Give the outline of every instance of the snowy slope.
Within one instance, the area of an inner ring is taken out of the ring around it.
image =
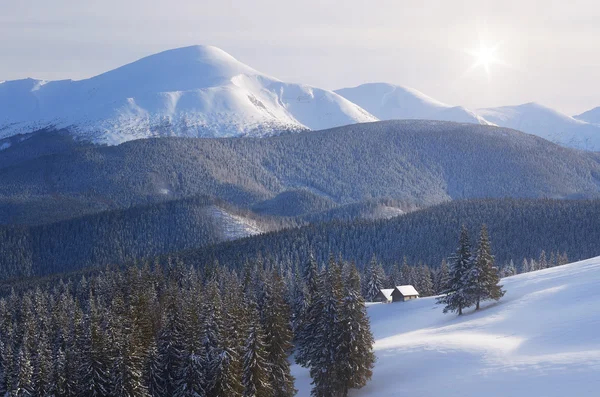
[[[489,121],[499,126],[516,129],[531,134],[536,135],[553,142],[565,146],[585,150],[600,151],[600,126],[576,119],[549,108],[536,103],[528,103],[522,105],[483,109],[478,110],[479,114]]]
[[[337,90],[335,92],[366,110],[381,120],[406,119],[422,119],[459,122],[482,124],[490,124],[484,118],[461,106],[454,107],[436,100],[414,89],[383,83],[368,83],[356,87]]]
[[[304,85],[285,83],[250,68],[218,48],[207,46],[193,46],[166,51],[153,55],[95,77],[79,81],[68,80],[51,82],[29,79],[0,83],[0,139],[17,134],[43,128],[68,128],[84,139],[100,143],[114,144],[138,138],[169,135],[215,137],[247,135],[260,136],[283,130],[321,129],[360,122],[376,121],[374,117],[359,107],[333,92]]]
[[[350,392],[351,397],[374,396],[405,396],[420,397],[433,396],[460,397],[495,396],[529,397],[533,396],[556,397],[572,396],[583,397],[597,396],[600,389],[600,280],[600,257],[546,270],[514,276],[502,280],[507,292],[498,304],[489,303],[479,312],[468,311],[463,317],[442,313],[442,308],[435,304],[435,298],[424,298],[404,303],[376,304],[368,308],[374,334],[377,359],[372,380],[365,388]],[[293,366],[299,397],[307,397],[310,393],[310,380],[305,369]]]
[[[597,107],[593,109],[576,116],[574,116],[575,119],[583,121],[594,124],[596,124],[600,125],[600,107]]]

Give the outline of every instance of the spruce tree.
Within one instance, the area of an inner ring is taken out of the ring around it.
[[[27,346],[27,341],[25,337],[17,356],[16,362],[17,366],[17,372],[14,390],[14,395],[17,397],[25,397],[34,396],[33,379],[33,367],[31,361],[31,356]]]
[[[273,397],[291,397],[295,395],[296,391],[294,387],[294,379],[290,372],[290,364],[288,360],[288,356],[292,347],[292,331],[290,325],[290,318],[291,314],[290,309],[285,300],[285,285],[282,278],[277,272],[273,272],[268,281],[264,282],[263,289],[266,293],[261,306],[261,314],[262,324],[265,334],[265,339],[267,354],[267,358],[270,364],[270,382],[273,392]]]
[[[374,255],[365,270],[364,291],[365,300],[369,301],[373,301],[383,287],[385,282],[385,275],[381,266],[377,261],[376,257]]]
[[[438,298],[437,303],[445,305],[443,312],[458,312],[458,315],[462,315],[464,309],[470,306],[473,302],[467,291],[465,281],[465,277],[472,264],[473,260],[471,252],[471,247],[467,228],[463,225],[461,229],[458,247],[455,254],[449,259],[451,265],[450,276],[450,282],[449,287],[444,296]]]
[[[450,273],[447,261],[443,259],[439,268],[436,273],[435,281],[434,285],[435,293],[438,295],[443,293],[449,289],[450,277]]]
[[[352,264],[344,284],[344,295],[341,304],[339,328],[340,336],[336,352],[337,360],[341,367],[338,375],[343,382],[343,386],[340,391],[340,396],[345,397],[349,389],[361,388],[371,379],[375,358],[373,347],[374,340],[372,335],[364,301],[360,292],[360,277],[357,268]]]
[[[311,391],[311,397],[322,397],[337,396],[340,391],[345,389],[344,379],[341,378],[341,363],[337,360],[340,358],[338,347],[342,342],[343,338],[341,318],[341,308],[343,293],[341,270],[337,263],[331,258],[316,301],[317,310],[311,322],[313,333],[311,340],[312,346],[310,357],[310,374],[312,378],[313,389]]]
[[[498,300],[505,294],[499,282],[498,270],[494,264],[494,258],[491,252],[489,237],[486,226],[483,225],[481,231],[475,260],[473,261],[469,270],[465,276],[466,292],[476,305],[476,310],[480,310],[480,302],[487,299]]]
[[[267,348],[265,342],[265,335],[260,323],[259,313],[255,303],[251,302],[248,304],[249,310],[249,325],[243,353],[242,384],[244,388],[243,397],[273,397],[273,390],[269,380],[270,376],[270,367],[267,356]]]

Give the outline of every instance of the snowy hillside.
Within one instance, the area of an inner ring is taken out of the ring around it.
[[[499,126],[511,128],[535,135],[564,146],[585,150],[600,151],[600,126],[576,119],[544,106],[536,103],[528,103],[522,105],[483,109],[478,110],[479,114],[489,121]]]
[[[424,298],[404,303],[376,304],[368,308],[375,340],[376,362],[372,381],[365,388],[350,392],[351,397],[374,396],[443,396],[452,397],[499,396],[528,397],[535,396],[554,397],[575,396],[580,397],[597,396],[600,389],[600,295],[600,257],[589,260],[536,272],[519,275],[501,280],[508,293],[497,303],[489,303],[479,312],[468,311],[463,317],[442,313],[442,308],[435,304],[435,298]],[[310,393],[310,380],[306,370],[294,365],[298,397],[307,397]]]
[[[575,119],[583,121],[594,124],[596,124],[600,125],[600,107],[597,107],[593,109],[576,116],[574,116]]]
[[[268,135],[283,130],[323,129],[342,125],[376,120],[372,115],[333,92],[304,85],[285,83],[250,68],[218,48],[207,46],[193,46],[161,52],[87,80],[45,81],[30,79],[0,82],[0,138],[44,128],[68,128],[85,140],[102,143],[115,144],[134,139],[155,136],[172,136],[215,137],[249,135],[258,136]]]
[[[370,83],[351,88],[336,90],[337,93],[350,101],[355,103],[381,120],[406,119],[422,119],[459,122],[482,124],[490,124],[484,118],[461,106],[454,107],[436,100],[414,89],[383,83]]]

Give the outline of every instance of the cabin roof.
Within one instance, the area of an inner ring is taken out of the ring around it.
[[[396,289],[404,296],[418,296],[419,294],[415,288],[411,285],[403,285],[399,286],[396,286]]]
[[[394,290],[395,289],[381,289],[380,292],[389,300],[391,300],[392,294]]]

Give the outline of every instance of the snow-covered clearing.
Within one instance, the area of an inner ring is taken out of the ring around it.
[[[497,303],[487,303],[479,313],[470,309],[461,317],[451,314],[444,315],[440,306],[435,304],[435,298],[424,298],[403,303],[375,304],[368,308],[374,335],[377,360],[372,381],[364,388],[350,392],[351,397],[368,396],[484,396],[539,397],[566,396],[600,396],[600,257],[563,266],[506,278],[501,281],[508,293]],[[311,387],[308,371],[293,365],[299,397],[309,396]]]

